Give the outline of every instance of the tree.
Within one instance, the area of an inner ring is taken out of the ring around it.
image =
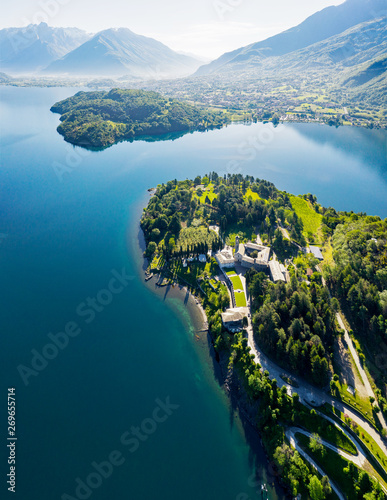
[[[151,241],[148,245],[145,253],[147,257],[151,257],[153,255],[157,248],[157,246],[155,242]]]
[[[367,472],[363,471],[359,473],[358,486],[359,488],[361,493],[364,494],[372,490],[372,485],[370,477]]]
[[[151,237],[155,240],[157,240],[160,235],[160,230],[158,228],[154,228],[151,233]]]
[[[328,476],[323,476],[322,481],[321,481],[324,493],[327,496],[331,494],[332,493],[332,489],[330,484]]]
[[[321,454],[323,457],[325,450],[320,437],[317,433],[313,433],[310,437],[309,447],[313,452],[317,452]]]
[[[177,234],[180,230],[181,225],[180,224],[180,219],[177,213],[175,213],[172,217],[170,222],[168,226],[169,232],[170,230],[173,234]]]
[[[322,484],[321,483],[317,476],[312,476],[309,483],[308,487],[312,500],[323,500],[325,497]]]
[[[331,307],[334,313],[336,314],[339,310],[340,308],[339,303],[336,297],[333,297],[331,300]]]

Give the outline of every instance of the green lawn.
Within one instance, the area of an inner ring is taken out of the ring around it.
[[[254,201],[257,200],[261,200],[265,202],[267,202],[259,196],[258,193],[254,192],[249,188],[246,191],[245,196],[244,194],[244,199],[247,200],[250,198]]]
[[[318,238],[318,232],[321,225],[322,219],[322,215],[315,212],[309,202],[302,198],[289,194],[289,198],[292,204],[294,210],[299,218],[302,220],[304,229],[303,232],[304,236],[307,237],[309,232]]]
[[[242,282],[239,276],[237,275],[235,276],[229,276],[233,286],[236,305],[236,307],[246,307],[247,305],[245,294],[243,288]],[[237,290],[241,290],[240,294],[239,292],[238,294]]]
[[[236,304],[236,307],[246,307],[247,305],[245,296],[244,292],[239,292],[241,293],[235,292],[234,292]]]
[[[237,275],[236,270],[233,268],[229,268],[231,269],[228,269],[225,271],[227,276],[230,276]]]
[[[243,286],[241,280],[239,276],[230,276],[230,279],[232,283],[234,290],[242,290],[243,292]]]

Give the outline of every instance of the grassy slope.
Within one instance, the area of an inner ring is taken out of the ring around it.
[[[293,195],[289,195],[289,198],[292,204],[294,210],[299,218],[302,220],[304,228],[303,234],[307,238],[309,232],[318,237],[319,239],[319,229],[321,225],[322,220],[322,216],[319,214],[317,214],[310,204],[304,199]]]

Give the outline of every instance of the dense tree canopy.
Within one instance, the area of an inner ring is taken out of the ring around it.
[[[136,90],[113,89],[109,91],[79,92],[71,97],[52,105],[51,111],[61,113],[61,123],[58,128],[58,132],[62,134],[68,142],[86,147],[106,147],[120,140],[131,139],[140,136],[151,136],[176,132],[185,132],[191,130],[202,130],[221,126],[229,121],[224,113],[200,109],[196,106],[173,99],[166,98],[155,92]]]

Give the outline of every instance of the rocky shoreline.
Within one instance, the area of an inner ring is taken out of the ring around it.
[[[155,283],[163,278],[161,274],[155,274],[152,280],[147,280],[148,286],[153,280],[153,289],[159,296],[162,289],[164,296],[167,286],[168,288],[167,294],[171,298],[178,298],[186,305],[193,323],[197,332],[206,332],[211,356],[217,369],[215,375],[220,385],[229,399],[231,406],[233,412],[237,412],[245,432],[249,444],[254,452],[260,455],[264,453],[269,469],[270,477],[267,478],[269,485],[276,489],[277,494],[287,498],[291,498],[281,484],[278,475],[273,467],[273,463],[267,453],[257,427],[257,417],[259,409],[259,404],[250,400],[237,373],[234,369],[229,367],[229,354],[226,350],[216,351],[214,343],[215,341],[208,326],[207,316],[199,298],[189,291],[187,287],[180,284],[173,285],[169,284],[161,288]]]

